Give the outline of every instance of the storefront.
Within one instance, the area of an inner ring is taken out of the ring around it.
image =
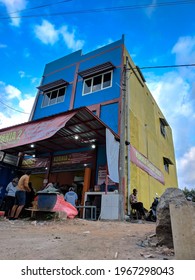
[[[114,138],[118,140],[120,138],[88,109],[84,107],[77,110],[22,124],[0,130],[0,148],[2,155],[1,162],[9,155],[18,159],[15,167],[19,173],[28,169],[32,170],[31,181],[34,187],[37,191],[43,188],[49,182],[55,183],[65,188],[73,183],[75,184],[81,205],[85,204],[85,193],[88,192],[100,191],[102,183],[106,183],[108,170],[107,165],[106,138],[106,129],[108,129]],[[101,189],[105,192],[117,189],[117,185],[109,181],[107,185],[114,185],[114,188]],[[116,163],[118,168],[118,161]]]

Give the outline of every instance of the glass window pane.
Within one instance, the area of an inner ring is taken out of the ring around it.
[[[164,125],[161,121],[160,124],[160,129],[161,133],[163,136],[164,138],[166,135],[166,130]]]
[[[49,105],[50,96],[50,92],[49,92],[45,94],[44,93],[44,97],[42,107],[45,107]]]
[[[111,86],[111,72],[104,74],[103,81],[103,88],[105,88]]]
[[[91,88],[92,80],[90,79],[86,80],[84,82],[84,91],[83,92],[84,94],[89,93],[91,92]]]
[[[57,101],[57,103],[59,103],[64,101],[65,92],[65,88],[60,88],[62,89],[59,89]]]
[[[57,102],[57,98],[58,90],[55,90],[51,92],[50,103],[50,105],[55,104]]]
[[[93,85],[92,89],[93,93],[95,91],[101,90],[101,87],[102,75],[101,75],[94,77],[93,81]]]

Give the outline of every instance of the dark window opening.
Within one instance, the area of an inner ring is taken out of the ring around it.
[[[169,166],[170,164],[173,165],[172,161],[168,158],[164,157],[163,158],[164,168],[167,173],[169,173]]]
[[[92,79],[88,79],[90,80],[85,80],[84,83],[84,92],[82,93],[86,94],[91,92],[91,89]]]
[[[160,130],[161,134],[165,139],[166,135],[166,126],[168,126],[168,125],[167,121],[163,118],[160,118]]]
[[[93,87],[92,91],[94,92],[95,91],[101,90],[101,87],[102,75],[101,75],[94,77],[93,82]]]
[[[103,84],[103,88],[105,88],[111,86],[111,72],[107,73],[104,75]]]

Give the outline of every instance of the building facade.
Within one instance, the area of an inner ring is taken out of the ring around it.
[[[112,182],[107,185],[111,186],[110,190],[118,189],[123,194],[125,213],[129,212],[128,198],[133,188],[137,188],[139,198],[148,210],[155,194],[161,195],[167,187],[177,187],[177,179],[172,130],[149,90],[140,69],[133,62],[125,46],[123,35],[120,40],[86,54],[82,54],[81,50],[46,64],[43,75],[41,85],[39,86],[29,121],[32,125],[46,122],[50,123],[56,116],[70,116],[65,126],[68,137],[73,137],[65,147],[62,141],[55,149],[49,146],[51,142],[57,142],[62,133],[56,129],[50,140],[43,144],[41,150],[41,141],[45,141],[46,137],[41,139],[29,139],[29,143],[39,142],[39,158],[50,158],[49,169],[46,175],[39,170],[34,174],[34,183],[38,185],[44,180],[57,181],[64,185],[64,172],[66,172],[66,180],[70,182],[80,177],[84,184],[82,195],[89,190],[102,190],[100,186],[107,179],[100,176],[106,172],[109,173],[106,154],[106,139],[105,130],[109,129],[120,147],[119,162],[115,162],[119,171],[119,184]],[[72,167],[61,168],[69,155],[75,158]],[[1,144],[2,151],[16,154],[20,149],[13,150],[9,147]],[[82,161],[86,164],[85,168],[76,168],[75,163],[81,164],[79,160],[82,156],[89,159]],[[73,136],[82,139],[82,145],[74,145]],[[96,126],[104,128],[104,132],[101,136],[105,138],[102,142]],[[89,120],[93,120],[96,124],[84,129]],[[86,142],[97,145],[93,151]],[[9,131],[1,130],[0,135],[5,135]],[[21,151],[26,154],[27,145]],[[93,130],[96,135],[90,136]],[[71,122],[75,124],[73,129],[71,126]],[[45,144],[49,149],[44,149]],[[18,147],[22,147],[20,142]],[[54,134],[57,135],[54,140]]]

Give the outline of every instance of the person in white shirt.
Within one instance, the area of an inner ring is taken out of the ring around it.
[[[75,207],[77,203],[78,197],[78,196],[76,192],[74,192],[74,188],[72,187],[70,187],[68,192],[66,193],[64,197],[65,201],[69,202],[71,204]]]
[[[16,187],[18,183],[18,178],[15,178],[7,185],[6,190],[7,194],[5,198],[5,217],[9,217],[10,213],[11,215],[11,210],[14,204],[15,198],[15,194],[17,189]]]

